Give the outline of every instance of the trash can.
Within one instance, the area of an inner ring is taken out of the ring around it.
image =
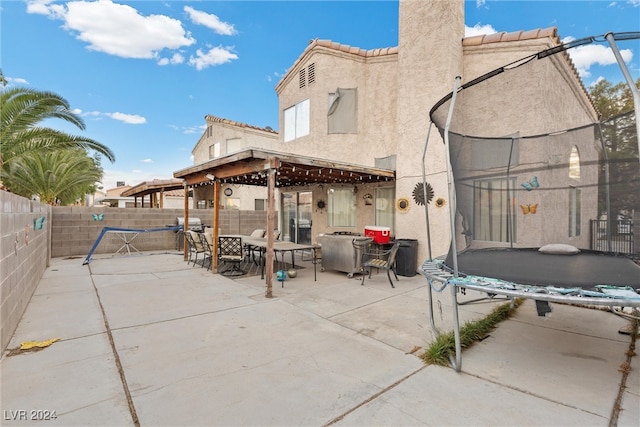
[[[418,241],[415,239],[395,239],[400,243],[396,257],[396,274],[407,277],[412,277],[416,275],[417,263],[417,249]]]

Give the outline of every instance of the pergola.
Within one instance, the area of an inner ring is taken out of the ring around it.
[[[159,208],[163,208],[164,199],[163,195],[165,191],[169,191],[183,189],[184,185],[182,179],[169,179],[165,180],[155,179],[152,181],[145,181],[122,192],[122,196],[127,197],[134,197],[134,207],[138,207],[138,197],[141,197],[141,205],[144,206],[144,197],[149,196],[150,207],[153,207],[157,205]]]
[[[266,186],[268,202],[267,213],[267,230],[273,230],[275,226],[275,189],[293,186],[304,186],[314,184],[361,184],[391,182],[395,181],[395,170],[376,168],[329,160],[260,149],[249,148],[244,150],[218,158],[174,172],[174,177],[180,179],[185,189],[185,232],[188,226],[188,187],[206,183],[212,183],[214,204],[213,221],[213,242],[218,240],[219,207],[220,203],[220,188],[223,183],[260,186]],[[272,298],[273,263],[274,255],[273,249],[274,237],[272,232],[267,233],[266,270],[267,289],[266,296]],[[217,244],[212,246],[212,271],[217,272]],[[185,258],[188,250],[185,245]]]

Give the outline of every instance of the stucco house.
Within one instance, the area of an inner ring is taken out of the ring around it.
[[[264,185],[267,174],[275,173],[277,224],[282,231],[288,230],[288,224],[310,224],[309,239],[313,241],[318,234],[336,231],[362,232],[366,225],[388,226],[397,238],[418,239],[419,261],[427,257],[424,207],[416,205],[411,196],[415,187],[422,179],[422,154],[429,125],[429,112],[436,102],[452,90],[455,77],[460,75],[465,82],[522,57],[561,44],[555,28],[464,38],[464,0],[446,1],[402,0],[399,4],[398,46],[367,50],[328,40],[312,40],[275,87],[279,102],[279,133],[207,115],[207,128],[194,149],[194,165],[175,172],[174,177],[184,179],[194,190],[194,202],[213,199],[209,177],[215,176],[222,187],[251,183],[252,170],[257,184]],[[527,76],[513,91],[511,98],[504,90],[487,94],[487,104],[496,106],[463,118],[485,134],[503,136],[532,130],[567,129],[584,120],[594,120],[596,113],[568,55],[563,55],[545,65],[538,75]],[[445,204],[448,200],[444,144],[431,142],[426,153],[427,180]],[[431,224],[431,242],[435,256],[447,253],[450,239],[449,211],[432,204],[428,207]],[[503,99],[530,103],[532,112],[531,129],[512,128],[508,105]],[[551,229],[546,237],[519,226],[518,241],[527,246],[543,244],[559,231]],[[540,79],[554,82],[552,91],[533,93],[524,101],[515,94]],[[596,217],[594,195],[583,193],[582,230],[587,230],[587,219]],[[583,145],[576,146],[581,160],[598,158],[592,136]],[[571,150],[545,146],[550,158],[568,164]],[[526,160],[527,150],[541,150],[523,143],[520,148],[522,161]],[[285,240],[308,239],[297,232],[284,235]],[[253,198],[266,194],[264,187],[255,187]],[[549,210],[549,217],[537,216],[536,221],[550,221],[555,214]],[[598,179],[582,175],[581,180]],[[494,236],[484,235],[487,240],[495,240]],[[575,236],[577,245],[583,236]],[[289,180],[301,176],[295,183]]]

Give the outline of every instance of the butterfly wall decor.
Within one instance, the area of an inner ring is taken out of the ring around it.
[[[538,204],[530,204],[526,205],[520,205],[521,209],[523,214],[526,215],[530,213],[532,214],[536,214],[537,212]]]
[[[102,221],[104,218],[104,213],[96,214],[94,212],[93,216],[93,220],[96,221]]]
[[[527,190],[528,191],[530,191],[536,188],[539,188],[539,183],[536,175],[530,181],[522,183],[521,186]]]
[[[33,226],[34,230],[41,230],[43,227],[46,217],[44,216],[43,216],[39,218],[35,218],[34,221]]]

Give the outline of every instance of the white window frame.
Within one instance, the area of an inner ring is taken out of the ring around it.
[[[288,142],[310,134],[310,100],[306,99],[284,110],[284,142]]]
[[[356,195],[351,186],[347,188],[332,188],[328,190],[327,199],[327,219],[329,227],[356,227]]]
[[[516,217],[513,211],[513,201],[515,198],[515,192],[516,178],[496,178],[474,181],[474,240],[501,242],[516,242]]]
[[[568,232],[568,237],[573,238],[581,236],[581,189],[571,186],[569,189],[569,194],[568,225],[569,225]]]

